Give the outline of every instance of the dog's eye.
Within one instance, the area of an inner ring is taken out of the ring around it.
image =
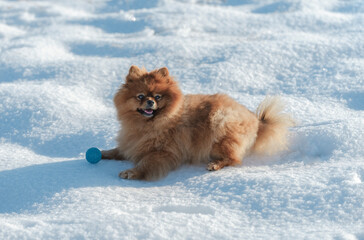
[[[138,97],[137,98],[140,100],[142,100],[144,98],[144,94],[140,94],[136,96]]]
[[[155,97],[155,101],[156,99],[157,101],[161,99],[161,95],[155,95],[154,99]]]

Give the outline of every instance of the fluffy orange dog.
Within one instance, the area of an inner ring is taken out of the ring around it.
[[[241,164],[243,157],[251,153],[270,154],[286,148],[288,129],[293,123],[290,117],[282,112],[282,108],[277,98],[268,98],[261,103],[257,110],[257,115],[251,112],[228,96],[223,94],[207,95],[183,95],[177,84],[170,75],[167,68],[163,68],[149,72],[132,65],[124,83],[115,96],[114,101],[117,111],[117,115],[122,127],[117,138],[118,148],[102,151],[102,159],[130,160],[134,162],[135,168],[120,172],[119,177],[126,179],[133,179],[156,180],[167,175],[169,171],[173,170],[184,164],[192,164],[207,163],[207,169],[211,171],[218,170],[226,166]]]

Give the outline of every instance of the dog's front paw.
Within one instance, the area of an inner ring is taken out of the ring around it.
[[[141,179],[141,174],[135,169],[128,169],[130,170],[126,170],[119,173],[119,177],[123,179],[135,180],[136,179]]]

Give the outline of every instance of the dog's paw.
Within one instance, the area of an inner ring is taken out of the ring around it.
[[[119,177],[123,179],[127,179],[131,180],[140,179],[140,174],[137,170],[133,169],[128,169],[130,170],[126,170],[119,173]]]
[[[206,170],[207,169],[209,171],[216,171],[222,168],[223,167],[219,166],[221,165],[215,162],[212,162],[208,163]]]

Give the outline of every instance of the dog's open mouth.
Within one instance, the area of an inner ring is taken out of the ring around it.
[[[153,117],[156,111],[157,110],[149,109],[142,109],[138,108],[137,111],[144,116],[149,117]]]

